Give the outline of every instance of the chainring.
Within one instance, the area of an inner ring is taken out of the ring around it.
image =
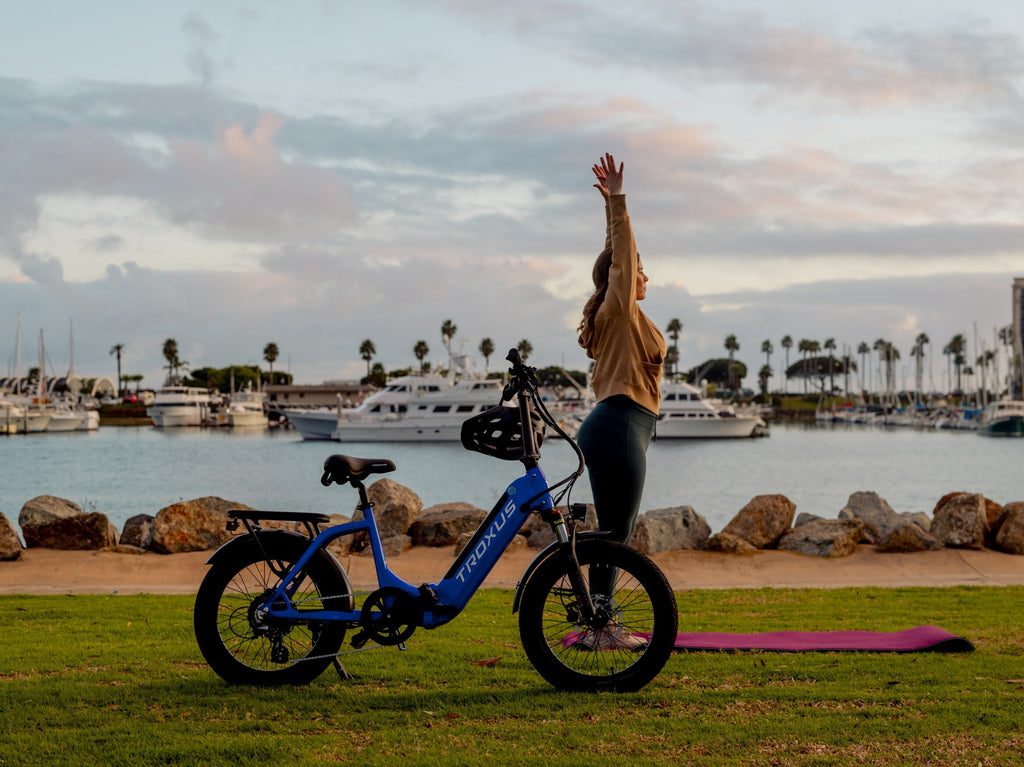
[[[397,645],[403,643],[412,635],[420,621],[421,609],[417,598],[396,587],[382,587],[365,599],[361,610],[360,625],[367,638],[381,645]]]

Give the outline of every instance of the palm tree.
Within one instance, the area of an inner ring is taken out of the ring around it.
[[[735,352],[740,348],[737,340],[735,334],[729,334],[724,341],[724,346],[728,353],[729,364],[728,373],[728,378],[729,388],[733,390],[737,388],[734,384],[734,374],[733,369]]]
[[[118,343],[111,347],[109,354],[112,355],[116,355],[117,373],[118,387],[117,385],[118,396],[121,396],[122,386],[122,370],[121,366],[122,352],[126,345],[122,343]]]
[[[911,356],[915,358],[915,380],[916,392],[919,402],[923,397],[923,362],[925,354],[924,347],[930,343],[928,336],[922,332],[916,338],[913,346],[910,352]]]
[[[663,365],[666,371],[666,374],[671,377],[679,361],[679,355],[678,350],[674,345],[667,348]]]
[[[793,344],[793,338],[789,335],[785,335],[781,340],[781,346],[784,348],[786,356],[785,379],[785,387],[788,391],[789,351]]]
[[[279,349],[276,343],[270,342],[264,347],[263,354],[263,359],[269,363],[269,383],[273,385],[273,364],[279,356]]]
[[[420,372],[423,373],[424,369],[424,360],[429,353],[429,348],[425,340],[418,340],[414,346],[413,352],[420,365]]]
[[[998,338],[1005,348],[1007,364],[1007,391],[1011,394],[1018,378],[1019,361],[1016,358],[1012,348],[1014,343],[1014,339],[1013,326],[1006,326],[998,329]]]
[[[675,352],[672,356],[673,360],[669,368],[670,373],[674,376],[676,371],[675,368],[679,360],[678,349],[678,339],[684,326],[678,318],[672,318],[666,327],[666,331],[673,342],[672,348]],[[668,361],[668,357],[666,357],[666,362]]]
[[[802,356],[802,361],[800,369],[804,380],[804,391],[807,392],[807,386],[809,370],[809,366],[807,361],[811,350],[811,346],[812,342],[808,339],[800,339],[797,345],[798,351]]]
[[[376,353],[375,347],[371,339],[366,339],[360,344],[359,351],[361,358],[367,363],[367,376],[371,376],[371,362]]]
[[[981,385],[981,389],[983,398],[986,390],[986,372],[988,367],[993,365],[996,358],[996,354],[995,350],[986,350],[976,359],[976,364],[980,367],[982,380]]]
[[[958,391],[962,391],[961,384],[961,369],[965,362],[966,340],[963,334],[956,334],[946,345],[943,349],[943,354],[952,359],[952,363],[956,369],[956,387]]]
[[[772,369],[769,364],[766,363],[759,371],[759,378],[762,396],[767,397],[768,387],[768,382],[773,373]]]
[[[442,324],[441,329],[441,334],[443,342],[448,352],[449,357],[451,357],[451,343],[457,331],[457,327],[450,319],[446,319]]]
[[[524,338],[516,345],[521,357],[525,361],[529,357],[533,350],[532,344],[528,340]]]
[[[481,354],[485,359],[485,370],[489,370],[489,357],[495,352],[495,347],[491,338],[486,337],[481,340],[478,348]]]
[[[168,364],[165,366],[168,371],[168,382],[173,384],[177,382],[177,371],[180,366],[178,358],[178,349],[176,340],[168,338],[163,344],[162,353]]]
[[[833,353],[836,348],[836,343],[834,338],[827,338],[822,347],[829,352],[829,369],[830,387],[829,394],[832,394],[835,388],[834,383],[834,360]]]
[[[882,376],[883,366],[885,359],[885,353],[887,346],[887,342],[882,338],[877,338],[872,345],[872,350],[878,353],[879,361],[879,375]],[[888,378],[887,374],[883,385],[880,380],[880,389],[883,387],[888,395]]]
[[[871,350],[869,345],[862,340],[857,347],[857,353],[861,355],[861,365],[860,378],[862,394],[866,392],[865,383],[865,372],[867,369],[866,361],[866,356]],[[870,382],[870,377],[868,379]]]

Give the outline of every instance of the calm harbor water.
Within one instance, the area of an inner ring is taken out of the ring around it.
[[[318,483],[323,459],[334,452],[395,460],[399,470],[387,476],[417,492],[427,505],[460,500],[489,510],[521,466],[465,451],[459,444],[352,444],[304,442],[295,431],[246,431],[223,429],[155,429],[151,427],[103,427],[98,432],[0,437],[0,509],[15,525],[22,505],[36,495],[55,495],[75,501],[87,511],[103,511],[119,529],[127,518],[140,513],[153,514],[171,503],[212,494],[259,508],[350,514],[356,500],[352,488],[325,488]],[[657,441],[650,447],[643,510],[690,504],[718,532],[752,496],[782,492],[803,511],[834,518],[853,491],[875,490],[898,511],[931,511],[938,498],[951,491],[981,492],[996,502],[1024,501],[1024,439],[985,438],[970,432],[783,424],[773,424],[769,438],[734,441]],[[551,482],[567,474],[576,463],[571,450],[561,441],[549,441],[543,449],[542,465]],[[591,501],[589,485],[585,475],[572,493],[572,501]]]

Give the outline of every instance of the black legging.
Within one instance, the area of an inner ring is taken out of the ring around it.
[[[611,533],[611,538],[622,543],[628,543],[635,527],[646,476],[646,452],[654,435],[656,416],[624,395],[616,395],[600,402],[589,414],[580,428],[577,440],[584,454],[589,475],[599,527]]]
[[[634,532],[646,476],[646,451],[654,435],[656,415],[624,395],[617,395],[601,401],[589,414],[580,428],[577,440],[584,454],[590,480],[599,528],[610,533],[610,538],[621,543],[628,543]],[[601,588],[591,579],[595,593],[608,593],[609,588]],[[610,586],[609,575],[598,576],[601,585]]]

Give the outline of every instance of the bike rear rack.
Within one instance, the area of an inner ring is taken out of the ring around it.
[[[311,512],[272,511],[244,509],[234,509],[228,511],[229,520],[227,524],[227,529],[233,532],[237,530],[241,521],[248,533],[253,534],[264,528],[258,523],[262,520],[288,522],[304,525],[309,538],[313,538],[321,532],[320,526],[331,522],[329,515]]]

